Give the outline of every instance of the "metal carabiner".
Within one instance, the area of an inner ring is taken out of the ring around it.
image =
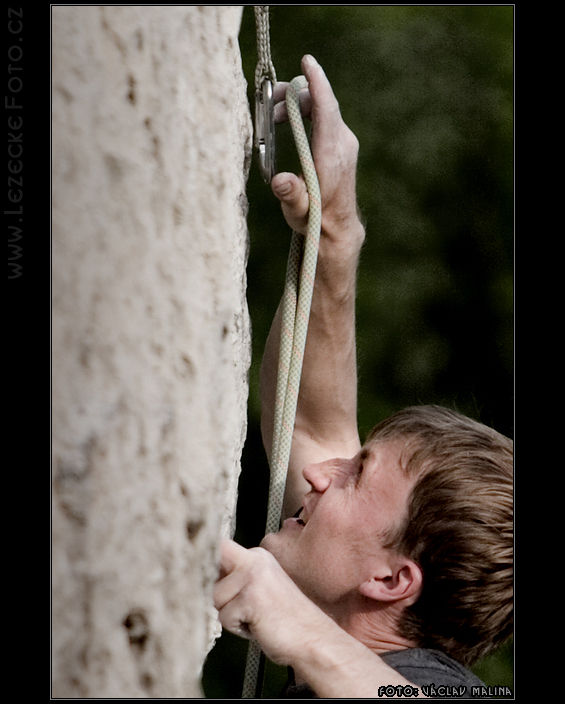
[[[274,113],[273,82],[268,78],[264,78],[260,88],[255,94],[255,128],[256,144],[258,151],[258,158],[260,171],[263,178],[266,183],[270,182],[275,173],[275,130]]]

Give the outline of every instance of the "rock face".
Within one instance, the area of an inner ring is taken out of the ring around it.
[[[245,188],[251,151],[251,124],[237,38],[243,8],[226,6],[71,6],[52,7],[52,625],[53,696],[72,698],[201,697],[200,670],[218,627],[212,603],[219,539],[231,531],[246,423],[250,338],[246,296],[247,225]]]

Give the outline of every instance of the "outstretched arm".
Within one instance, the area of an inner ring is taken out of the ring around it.
[[[357,266],[365,231],[358,217],[355,186],[358,141],[342,119],[338,103],[322,68],[310,57],[306,56],[301,64],[310,88],[300,97],[303,110],[312,120],[312,152],[320,185],[322,200],[322,224],[318,260],[287,481],[283,516],[293,515],[310,486],[302,476],[302,469],[310,463],[337,456],[352,457],[361,448],[357,426],[357,381],[355,327],[355,299]],[[271,451],[281,316],[280,306],[274,318],[261,366],[261,423],[263,442],[268,455]],[[292,229],[303,234],[307,231],[308,195],[303,178],[290,173],[279,173],[272,180],[273,193],[279,198],[285,218]],[[279,102],[276,107],[277,120],[285,120],[285,102]],[[283,98],[287,84],[277,84],[274,97]]]

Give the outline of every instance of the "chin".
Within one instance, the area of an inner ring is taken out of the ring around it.
[[[292,547],[281,533],[269,533],[264,537],[260,543],[260,546],[271,553],[277,560],[283,569],[292,577],[290,566],[292,563],[292,559],[289,559],[292,552]]]
[[[277,533],[267,533],[261,541],[259,545],[263,548],[276,555],[276,547],[278,542],[277,538],[279,537]]]

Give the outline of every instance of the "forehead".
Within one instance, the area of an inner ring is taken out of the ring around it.
[[[406,443],[401,440],[382,440],[370,440],[364,444],[361,450],[361,457],[367,460],[377,468],[397,470],[401,471],[404,452]]]
[[[391,506],[400,504],[403,508],[414,483],[414,479],[407,474],[404,468],[406,443],[402,440],[382,440],[366,442],[361,451],[361,457],[364,463],[363,473],[366,477],[366,488],[368,493],[372,495],[381,502],[386,500]]]

